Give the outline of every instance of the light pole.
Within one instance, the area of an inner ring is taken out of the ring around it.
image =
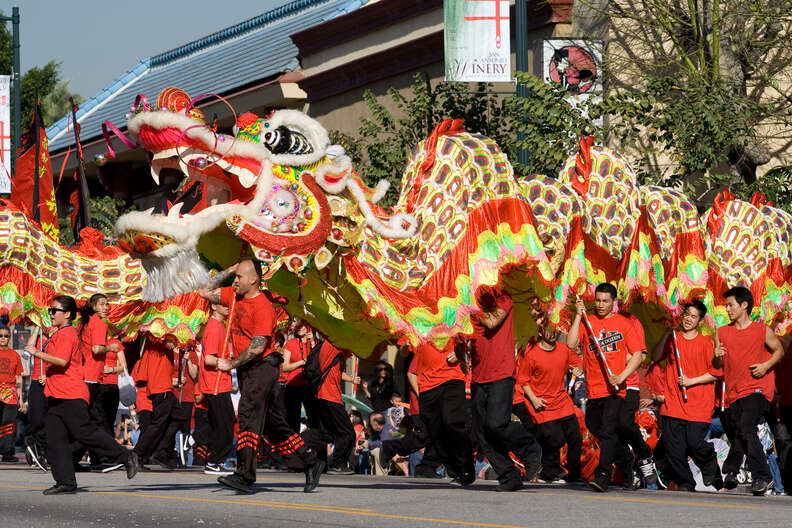
[[[527,35],[527,0],[516,0],[515,5],[516,29],[516,71],[528,72]],[[526,165],[529,163],[529,152],[525,147],[519,146],[517,154],[519,164]],[[518,97],[525,98],[528,94],[527,86],[517,81],[517,93]],[[518,140],[523,140],[523,134],[518,134]]]
[[[13,6],[12,17],[0,16],[0,22],[12,21],[12,35],[13,69],[12,75],[13,87],[13,105],[14,112],[13,135],[13,144],[11,150],[11,176],[13,180],[21,132],[21,100],[20,77],[20,48],[19,25],[20,21],[19,6]]]

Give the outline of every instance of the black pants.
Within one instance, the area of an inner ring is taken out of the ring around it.
[[[784,406],[779,408],[780,419],[780,423],[776,424],[774,431],[776,449],[778,453],[779,465],[781,471],[783,487],[792,489],[792,407],[788,406]]]
[[[162,393],[152,394],[147,397],[151,400],[153,408],[150,423],[143,428],[135,447],[135,451],[142,460],[148,460],[152,455],[161,454],[157,452],[165,445],[165,439],[171,421],[171,417],[174,405],[177,403],[175,397],[171,391]]]
[[[759,439],[757,426],[764,421],[769,408],[769,403],[762,394],[754,393],[739,399],[731,404],[722,421],[729,438],[733,440],[727,457],[722,466],[723,474],[738,473],[745,455],[747,466],[754,480],[760,479],[767,481],[772,479],[765,452]]]
[[[151,423],[153,412],[152,410],[144,410],[138,412],[138,421],[140,432],[141,437],[143,433],[148,427]]]
[[[295,431],[299,431],[301,422],[301,409],[304,404],[306,408],[306,415],[308,408],[315,396],[309,385],[306,384],[301,386],[296,386],[286,385],[283,391],[287,423]]]
[[[99,393],[100,403],[102,410],[103,425],[105,429],[109,434],[114,435],[115,425],[119,406],[120,398],[119,389],[117,384],[101,384]]]
[[[203,395],[207,406],[206,419],[198,421],[199,409],[196,409],[196,428],[193,435],[196,442],[196,454],[202,451],[207,463],[223,464],[226,459],[233,445],[234,433],[234,427],[236,419],[230,392],[224,392],[216,395],[208,394]],[[198,450],[197,446],[203,446],[203,450]]]
[[[465,383],[460,380],[451,380],[429,390],[423,391],[419,395],[420,419],[426,425],[434,450],[445,463],[449,473],[456,477],[465,478],[474,474],[473,452],[470,437],[465,427],[468,415],[469,404],[465,392]]]
[[[125,463],[128,459],[130,453],[90,419],[86,402],[81,399],[64,399],[48,398],[48,410],[46,418],[46,429],[48,441],[47,456],[55,482],[70,485],[76,485],[76,481],[72,456],[71,442],[76,442],[88,448],[98,456],[115,463]]]
[[[533,435],[536,435],[536,430],[537,428],[529,411],[525,402],[521,402],[516,404],[512,404],[512,413],[517,417],[528,432]]]
[[[405,435],[399,438],[383,441],[381,451],[381,463],[384,467],[396,455],[407,456],[424,448],[430,443],[430,435],[427,427],[421,419],[419,415],[410,415],[402,420],[402,426],[408,425],[409,429]]]
[[[101,385],[97,383],[86,383],[89,393],[88,411],[91,422],[98,427],[104,429],[105,418],[101,398]],[[101,461],[99,455],[88,450],[86,446],[77,443],[73,443],[72,448],[73,452],[72,456],[75,466],[79,463],[87,451],[89,454],[91,466],[95,467],[100,465]]]
[[[273,452],[283,456],[289,468],[297,470],[305,470],[315,462],[316,456],[305,444],[301,436],[293,431],[287,424],[284,410],[277,402],[275,388],[280,373],[279,368],[265,359],[248,365],[237,371],[240,386],[241,396],[238,408],[239,432],[237,447],[237,466],[236,473],[250,484],[256,481],[257,452],[260,440],[268,441]]]
[[[612,463],[615,463],[624,472],[629,472],[628,468],[634,461],[629,451],[624,433],[620,426],[620,419],[623,408],[623,398],[617,395],[613,395],[605,397],[587,400],[585,423],[588,429],[597,439],[600,445],[600,454],[599,463],[595,471],[595,477],[605,476],[610,479]]]
[[[17,427],[17,420],[18,408],[17,404],[8,404],[0,402],[0,455],[7,455],[14,456],[15,450]]]
[[[161,452],[163,456],[167,456],[172,458],[176,456],[175,450],[176,434],[181,431],[184,434],[189,434],[194,402],[192,401],[185,401],[179,402],[178,397],[174,396],[174,402],[172,407],[170,420],[164,436],[161,443],[155,451],[155,453]]]
[[[538,424],[537,429],[537,438],[542,450],[542,467],[539,477],[545,480],[552,480],[563,473],[560,463],[560,449],[567,444],[567,470],[569,482],[580,479],[580,464],[582,441],[578,420],[574,414],[566,417]]]
[[[620,434],[631,448],[633,452],[638,459],[646,459],[652,457],[652,450],[645,441],[635,418],[635,414],[638,410],[640,405],[640,392],[637,390],[628,389],[622,405],[622,410],[619,421]]]
[[[479,440],[479,444],[501,483],[522,479],[509,456],[509,452],[516,454],[520,459],[526,462],[534,458],[539,459],[541,449],[536,440],[521,424],[511,421],[511,415],[515,381],[512,377],[487,383],[472,383],[473,429]]]
[[[703,422],[694,422],[667,416],[662,416],[662,430],[661,441],[665,456],[665,463],[673,481],[680,486],[695,488],[695,480],[690,470],[687,458],[690,456],[705,478],[716,480],[721,477],[716,454],[712,443],[707,441],[706,437],[710,424]]]
[[[333,454],[329,466],[336,469],[347,469],[350,456],[355,446],[354,444],[356,435],[345,407],[341,404],[317,398],[314,411],[312,407],[310,414],[318,416],[318,427],[308,428],[305,438],[320,459],[326,459],[327,447],[330,442],[334,444]]]
[[[44,387],[35,379],[31,381],[28,393],[27,424],[25,432],[26,436],[32,437],[34,443],[39,454],[46,455],[47,441],[46,443],[45,421],[47,409],[47,399],[44,393]]]

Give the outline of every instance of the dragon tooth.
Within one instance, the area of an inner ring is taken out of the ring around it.
[[[168,218],[174,218],[178,219],[180,211],[183,205],[183,202],[180,202],[173,205],[168,212]]]

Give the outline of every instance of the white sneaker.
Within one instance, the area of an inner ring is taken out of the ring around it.
[[[212,463],[207,463],[204,470],[204,474],[211,475],[223,476],[227,476],[233,474],[233,472],[220,465]]]
[[[125,464],[121,463],[117,464],[114,464],[109,466],[102,469],[102,473],[108,473],[121,468],[125,467]]]

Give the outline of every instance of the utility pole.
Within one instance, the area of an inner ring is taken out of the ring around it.
[[[516,29],[516,70],[524,72],[529,70],[527,49],[528,45],[527,38],[527,0],[516,0],[515,5]],[[526,166],[529,162],[529,153],[527,149],[523,147],[518,147],[518,162]],[[522,98],[527,97],[528,93],[527,87],[517,81],[517,96]],[[525,138],[522,134],[518,134],[518,142]]]
[[[12,180],[15,175],[15,169],[21,134],[21,93],[20,82],[21,78],[20,65],[20,37],[19,33],[20,15],[18,6],[12,6],[12,17],[0,16],[0,22],[12,22],[12,40],[13,62],[12,80],[13,84],[13,108],[14,112],[13,135],[13,144],[11,150],[11,173]]]

